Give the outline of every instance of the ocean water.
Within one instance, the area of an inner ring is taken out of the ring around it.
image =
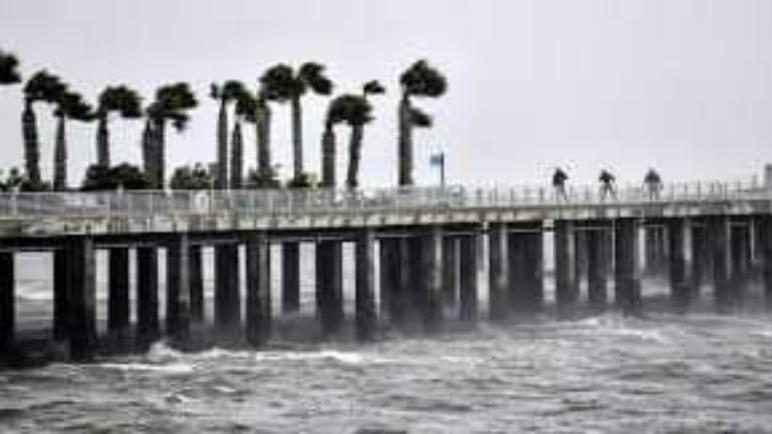
[[[500,432],[675,433],[772,432],[772,321],[762,313],[720,317],[706,311],[683,316],[651,311],[643,318],[628,318],[612,312],[570,321],[559,321],[547,315],[526,323],[491,325],[481,321],[476,329],[425,338],[389,334],[375,344],[278,342],[260,351],[215,348],[186,355],[157,342],[147,354],[106,358],[90,365],[58,364],[19,371],[0,371],[0,433],[78,432],[147,433],[230,432],[284,433],[307,432],[334,433],[485,433]],[[45,265],[46,258],[23,258],[20,303],[29,315],[46,318],[45,282],[37,282],[33,268]],[[646,293],[652,297],[665,291],[657,282],[650,282]]]

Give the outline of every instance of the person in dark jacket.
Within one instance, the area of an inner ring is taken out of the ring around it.
[[[556,167],[555,171],[552,178],[552,183],[555,190],[555,194],[557,199],[568,200],[565,188],[565,184],[568,179],[568,175],[559,167]]]
[[[644,183],[647,189],[650,200],[655,200],[660,197],[660,193],[662,189],[662,182],[659,174],[651,167],[644,178]]]
[[[599,176],[599,180],[601,184],[601,199],[605,199],[609,195],[614,198],[616,198],[616,192],[614,187],[615,179],[614,175],[607,170],[603,169]]]

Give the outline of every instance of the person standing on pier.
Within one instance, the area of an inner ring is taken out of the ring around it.
[[[554,174],[553,173],[552,183],[555,190],[556,199],[568,200],[567,195],[565,189],[565,183],[568,178],[568,176],[560,167],[556,167]]]
[[[609,194],[612,198],[616,199],[616,194],[614,186],[615,178],[608,170],[602,169],[599,178],[601,185],[601,200],[604,200]]]
[[[662,182],[659,174],[651,167],[644,178],[644,183],[647,189],[650,200],[655,200],[660,197],[660,193],[662,189]]]

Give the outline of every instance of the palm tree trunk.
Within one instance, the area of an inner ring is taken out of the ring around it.
[[[241,128],[241,120],[237,119],[232,133],[231,144],[231,189],[238,189],[242,188],[243,162],[243,140]]]
[[[166,153],[165,148],[166,148],[165,137],[165,127],[166,123],[164,119],[156,120],[156,124],[154,128],[154,141],[155,155],[156,183],[155,188],[162,190],[165,186],[165,157]]]
[[[413,151],[412,128],[412,123],[410,117],[410,101],[408,95],[404,94],[400,103],[398,116],[399,126],[399,148],[398,152],[399,168],[399,186],[412,186],[414,182],[412,174],[413,168]]]
[[[55,191],[62,191],[67,189],[67,166],[66,133],[66,126],[65,128],[66,118],[64,115],[60,115],[59,114],[55,140],[54,159],[54,178],[53,187]]]
[[[332,125],[327,124],[322,137],[322,187],[334,188],[336,184],[336,137]]]
[[[33,186],[38,186],[41,182],[39,163],[40,157],[40,152],[38,134],[36,122],[36,118],[31,101],[27,100],[25,106],[22,116],[22,128],[24,143],[24,152],[25,166],[28,178],[30,182]]]
[[[97,142],[97,165],[107,168],[110,167],[109,140],[109,133],[107,123],[107,115],[103,115],[98,118],[97,134],[96,138]]]
[[[267,180],[272,175],[271,158],[270,134],[271,114],[269,107],[266,106],[264,102],[260,102],[261,106],[257,108],[256,125],[257,153],[257,158],[258,174],[261,180],[264,176]]]
[[[358,186],[358,174],[361,157],[361,152],[364,129],[364,125],[353,125],[351,131],[349,151],[349,158],[348,175],[346,184],[349,189],[356,189]]]
[[[155,175],[156,171],[154,167],[154,136],[151,119],[147,119],[145,125],[142,136],[142,153],[143,169],[151,186],[156,185]]]
[[[226,189],[228,185],[228,127],[227,108],[224,98],[220,103],[217,128],[217,171],[215,181],[215,187],[218,189]]]
[[[296,180],[303,174],[304,165],[303,160],[302,131],[302,111],[300,99],[299,97],[293,97],[291,102],[292,126],[293,156],[293,175]]]

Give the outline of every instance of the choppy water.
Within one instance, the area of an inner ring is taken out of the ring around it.
[[[87,431],[114,432],[421,432],[772,432],[772,324],[765,318],[737,318],[710,316],[656,316],[641,320],[609,314],[572,322],[543,321],[502,327],[483,326],[475,332],[424,339],[394,337],[365,347],[351,344],[325,345],[256,352],[213,349],[199,354],[181,354],[159,344],[146,355],[111,359],[95,365],[55,365],[33,370],[0,373],[0,424],[5,432]]]

